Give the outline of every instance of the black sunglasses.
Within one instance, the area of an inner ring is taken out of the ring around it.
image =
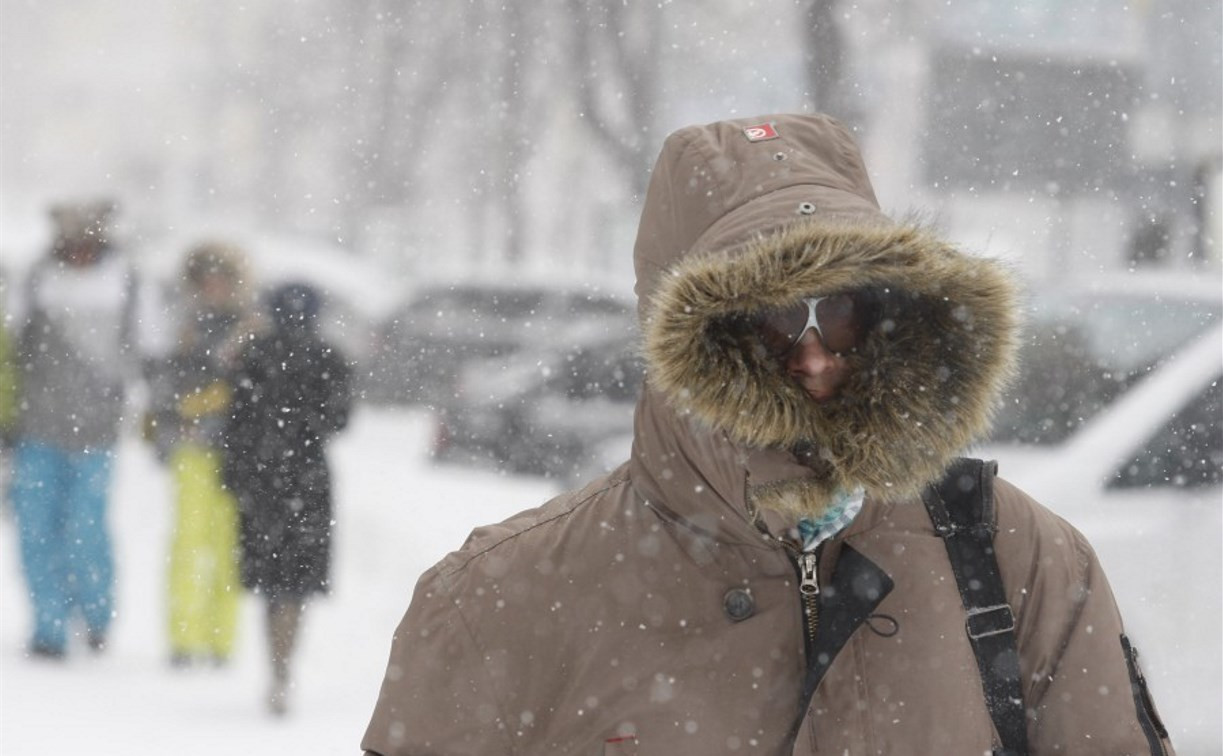
[[[791,305],[763,311],[750,319],[753,332],[770,356],[777,359],[786,358],[809,328],[814,329],[825,348],[837,355],[849,354],[861,347],[870,331],[879,320],[881,304],[878,294],[872,290],[862,289],[853,291],[817,297],[806,297]]]

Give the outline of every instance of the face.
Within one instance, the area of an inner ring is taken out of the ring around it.
[[[98,259],[99,246],[96,242],[88,239],[74,239],[61,242],[63,246],[61,257],[67,264],[76,267],[86,267],[91,265]]]
[[[233,281],[228,275],[218,272],[209,272],[204,275],[199,283],[199,290],[201,298],[208,307],[224,307],[229,305],[235,297],[236,287]]]
[[[879,317],[880,308],[877,291],[860,289],[816,297],[806,297],[797,302],[760,313],[751,319],[755,334],[766,353],[776,359],[790,377],[794,379],[818,402],[826,402],[836,397],[847,380],[851,369],[847,355],[854,353],[862,346]]]
[[[798,382],[807,393],[815,400],[822,403],[834,399],[838,394],[850,375],[850,367],[847,358],[833,352],[827,348],[814,328],[808,328],[785,357],[784,367],[789,375]]]

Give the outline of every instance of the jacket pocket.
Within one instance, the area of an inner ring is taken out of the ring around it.
[[[1128,669],[1132,692],[1140,724],[1147,737],[1152,754],[1164,754],[1163,741],[1167,741],[1168,733],[1159,716],[1149,692],[1147,683],[1138,662],[1138,651],[1130,642],[1127,636],[1122,634],[1120,638]]]
[[[638,756],[638,742],[636,736],[621,736],[606,739],[604,743],[603,756]]]

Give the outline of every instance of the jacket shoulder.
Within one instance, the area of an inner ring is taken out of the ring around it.
[[[1030,720],[1029,729],[1031,752],[1153,753],[1168,749],[1166,733],[1145,692],[1133,686],[1142,684],[1133,667],[1123,624],[1110,584],[1092,546],[1074,526],[1005,480],[997,480],[995,491],[999,529],[994,539],[1008,599],[1016,614],[1016,631],[1025,686],[1024,697]]]
[[[500,522],[478,527],[471,532],[460,548],[444,557],[432,570],[440,576],[452,578],[479,562],[489,560],[499,561],[510,557],[519,558],[546,547],[578,542],[589,536],[586,521],[604,509],[615,506],[615,502],[631,491],[627,478],[626,467],[596,479],[581,488],[565,492],[539,506],[522,511]]]
[[[562,634],[556,626],[567,618],[553,613],[575,595],[568,585],[585,583],[573,571],[593,568],[601,524],[616,530],[615,512],[625,510],[631,488],[620,470],[579,490],[560,495],[541,506],[474,530],[463,545],[421,575],[408,609],[395,634],[388,671],[362,747],[380,753],[481,753],[508,752],[510,725],[518,726],[523,706],[512,705],[510,701],[555,699],[560,693],[551,688],[565,678],[539,674],[541,659],[573,658],[562,646],[578,636]],[[524,690],[544,685],[546,692]]]
[[[1083,585],[1091,581],[1091,573],[1099,571],[1097,558],[1087,538],[1069,522],[1004,478],[996,478],[994,488],[996,524],[995,544],[1000,566],[1009,589],[1018,588],[1017,581],[1029,586],[1033,582],[1045,585]],[[1015,579],[1023,574],[1021,582]]]
[[[999,477],[994,479],[994,494],[998,540],[1001,548],[1010,543],[1021,544],[1027,549],[1038,546],[1056,550],[1065,549],[1091,549],[1086,539],[1073,525],[1006,479]]]

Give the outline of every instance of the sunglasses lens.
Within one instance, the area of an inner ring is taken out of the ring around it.
[[[864,339],[869,325],[866,310],[859,298],[851,294],[841,294],[823,298],[816,304],[816,315],[824,345],[830,351],[840,354],[851,352],[860,346]]]
[[[777,357],[782,356],[791,349],[801,336],[808,321],[809,309],[806,301],[800,301],[792,305],[767,311],[759,316],[756,325],[756,332],[766,351],[771,355]]]
[[[854,351],[861,346],[878,317],[879,307],[877,299],[864,290],[818,298],[815,307],[815,319],[822,342],[826,349],[837,354],[845,354]],[[783,357],[794,347],[808,327],[814,324],[809,320],[810,310],[806,299],[792,305],[767,311],[757,316],[753,321],[756,334],[767,353],[774,357]]]

